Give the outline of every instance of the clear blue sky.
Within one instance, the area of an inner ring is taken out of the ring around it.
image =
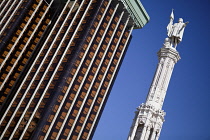
[[[93,140],[126,140],[129,132],[132,121],[134,117],[134,112],[139,105],[145,101],[147,93],[155,71],[158,60],[156,53],[162,46],[163,42],[166,37],[166,28],[172,8],[174,9],[175,21],[177,21],[180,17],[184,19],[184,22],[188,21],[190,22],[185,29],[183,40],[178,46],[177,50],[180,52],[181,59],[175,66],[169,86],[163,108],[166,112],[165,120],[161,134],[160,140],[210,140],[210,58],[210,0],[141,0],[151,19],[149,23],[144,28],[133,31],[133,37],[130,45],[112,90],[105,108],[95,133]]]

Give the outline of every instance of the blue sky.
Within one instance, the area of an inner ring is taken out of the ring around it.
[[[95,133],[93,140],[126,140],[129,132],[132,121],[134,117],[134,112],[137,106],[144,102],[155,71],[158,60],[156,53],[161,48],[165,38],[166,38],[166,28],[172,8],[174,9],[175,21],[177,22],[180,17],[184,19],[184,22],[188,21],[190,22],[185,29],[183,40],[178,46],[177,50],[180,52],[181,59],[175,66],[169,86],[163,108],[166,113],[165,120],[161,134],[160,140],[210,140],[210,89],[210,22],[210,0],[163,0],[159,1],[155,0],[140,0],[151,18],[149,23],[142,29],[133,30],[133,37],[126,55],[123,62],[112,90]]]

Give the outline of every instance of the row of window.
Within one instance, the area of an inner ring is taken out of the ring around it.
[[[63,92],[65,92],[67,90],[67,87],[65,87],[63,88]],[[79,61],[78,61],[75,63],[76,66],[78,66],[79,63]],[[77,112],[74,111],[73,113],[73,116],[75,114],[76,115]],[[78,86],[75,87],[76,89],[78,89]],[[70,78],[67,78],[68,81]],[[57,126],[58,129],[59,127]],[[79,103],[77,105],[79,105]],[[53,135],[55,135],[54,133]],[[84,71],[84,68],[83,71]],[[78,107],[80,107],[78,106]],[[66,106],[65,106],[66,107]],[[59,124],[58,124],[59,125]],[[54,132],[55,133],[55,132]]]
[[[78,66],[79,62],[78,60],[78,64],[76,61],[75,65]],[[67,87],[63,87],[65,88],[62,90],[66,91]],[[67,78],[68,83],[70,81],[68,80],[72,78]],[[75,113],[75,116],[77,112],[73,112],[73,116]],[[81,70],[85,73],[85,69]],[[79,86],[75,86],[76,90],[78,87]],[[58,135],[56,134],[51,134],[54,135]],[[61,128],[59,127],[57,126],[57,128]],[[57,124],[60,125],[60,123]],[[56,133],[55,131],[54,133]],[[91,56],[91,55],[90,54],[90,56]],[[88,65],[88,62],[87,63]],[[76,72],[76,69],[75,70]],[[81,82],[81,81],[80,80],[80,82]],[[83,96],[84,96],[84,95],[83,94]],[[75,109],[75,111],[76,111],[76,110]],[[67,133],[67,132],[66,131],[66,133]]]
[[[21,57],[19,56],[21,52],[21,51],[23,48],[25,43],[23,41],[23,44],[20,43],[20,45],[19,43],[20,47],[15,47],[17,48],[15,52],[14,50],[14,55],[13,52],[9,61],[8,59],[8,62],[9,64],[7,68],[4,68],[7,70],[4,72],[9,72],[11,68],[10,65],[12,65],[14,70],[15,67],[13,65],[18,57]],[[31,48],[30,48],[26,51],[24,55],[25,57],[24,59],[23,57],[21,63],[18,63],[22,65],[16,66],[17,69],[18,67],[18,71],[12,75],[14,75],[14,77],[12,78],[16,79],[18,75],[18,74],[22,69],[22,68],[27,61],[27,60],[29,57],[31,53],[35,46],[36,45],[31,45]],[[12,44],[10,43],[8,46],[10,50],[12,45]],[[12,85],[14,82],[13,83],[9,82],[9,85]],[[28,29],[29,32],[32,30]],[[20,32],[20,30],[16,31],[19,32]],[[27,40],[22,40],[25,41]]]
[[[90,58],[92,58],[92,55],[94,54],[89,53]],[[89,100],[87,104],[91,105],[90,101]],[[101,101],[97,100],[98,103],[101,103],[99,102]],[[109,83],[104,83],[107,84]],[[88,88],[87,85],[86,87]],[[77,78],[79,79],[81,78]],[[78,80],[80,81],[82,80]],[[100,56],[100,53],[99,54]],[[97,62],[97,64],[98,64],[98,63]],[[84,69],[84,68],[83,67],[83,69]],[[95,108],[95,110],[96,110],[96,109]]]

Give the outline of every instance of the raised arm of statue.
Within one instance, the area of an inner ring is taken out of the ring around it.
[[[170,20],[170,21],[167,27],[167,34],[169,38],[172,31],[173,25],[173,20]]]
[[[169,38],[170,36],[172,31],[173,25],[173,21],[174,19],[173,8],[170,16],[170,21],[167,27],[167,34]]]
[[[189,22],[185,22],[182,26],[179,32],[185,28]]]

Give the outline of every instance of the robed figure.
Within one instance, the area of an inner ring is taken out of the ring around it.
[[[178,23],[174,23],[173,25],[174,16],[173,11],[172,9],[172,12],[170,16],[170,21],[167,27],[167,33],[168,37],[171,41],[172,45],[176,48],[177,44],[181,42],[182,40],[183,35],[184,31],[184,30],[186,26],[189,22],[183,23],[183,19],[181,18],[180,17]]]

